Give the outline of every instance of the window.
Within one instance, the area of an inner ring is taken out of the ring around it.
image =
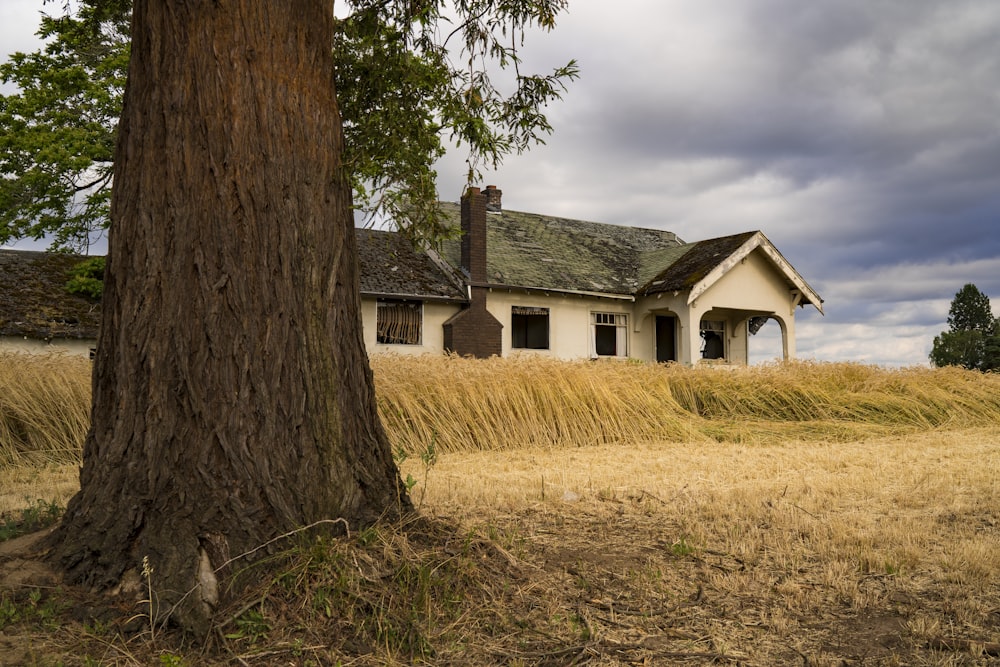
[[[393,300],[386,299],[377,301],[377,344],[421,345],[422,340],[422,302],[417,301]]]
[[[549,308],[513,306],[511,313],[511,343],[513,349],[549,349]]]
[[[701,355],[703,359],[723,359],[725,356],[725,321],[700,320],[700,334],[703,340],[701,351]]]
[[[592,313],[592,355],[596,357],[627,357],[627,315],[611,313]]]

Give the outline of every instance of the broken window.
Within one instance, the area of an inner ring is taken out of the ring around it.
[[[421,345],[422,337],[422,301],[396,300],[385,299],[377,301],[377,344]]]
[[[700,325],[700,334],[702,338],[701,355],[702,359],[723,359],[725,356],[725,321],[701,320]]]
[[[627,315],[618,313],[591,313],[592,327],[592,357],[627,357]]]
[[[549,308],[513,306],[511,313],[511,344],[513,349],[549,349]]]

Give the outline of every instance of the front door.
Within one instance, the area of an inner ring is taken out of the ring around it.
[[[677,361],[675,333],[676,329],[676,318],[673,316],[667,316],[657,315],[655,319],[655,326],[656,362],[662,362]]]

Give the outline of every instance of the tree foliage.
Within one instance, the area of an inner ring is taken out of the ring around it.
[[[977,330],[986,334],[991,333],[995,327],[995,319],[992,312],[990,300],[988,296],[980,291],[975,285],[970,283],[963,286],[956,294],[951,304],[947,321],[952,332]]]
[[[1000,321],[993,315],[989,298],[973,284],[966,284],[956,294],[951,304],[947,320],[950,329],[935,337],[930,355],[931,363],[939,367],[952,365],[974,370],[988,371],[1000,369]]]
[[[337,67],[335,82],[346,138],[344,162],[350,174],[357,207],[372,216],[393,220],[416,239],[435,240],[445,233],[438,217],[435,163],[450,142],[468,150],[468,182],[477,181],[483,167],[495,168],[507,157],[542,141],[553,129],[543,111],[548,103],[560,98],[568,82],[579,75],[574,60],[546,74],[522,73],[521,49],[527,32],[551,30],[569,0],[453,0],[348,0],[349,14],[337,20],[333,48]],[[82,249],[108,225],[113,150],[129,53],[130,0],[81,0],[77,12],[42,19],[39,35],[48,40],[44,49],[30,54],[16,53],[0,69],[3,81],[16,84],[20,92],[0,98],[0,243],[21,238],[51,238],[55,247]]]
[[[0,68],[0,79],[16,85],[21,92],[0,97],[0,243],[15,239],[52,237],[54,247],[86,248],[96,233],[107,226],[116,122],[120,114],[128,57],[128,14],[110,4],[84,3],[75,15],[43,16],[38,35],[47,41],[44,49],[29,54],[15,53]]]
[[[103,283],[106,261],[104,257],[91,257],[76,264],[70,271],[70,277],[65,286],[66,291],[71,294],[81,295],[97,302],[101,299],[103,292]]]

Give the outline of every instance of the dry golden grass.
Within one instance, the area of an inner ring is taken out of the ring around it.
[[[293,557],[284,575],[264,580],[227,620],[221,632],[233,635],[216,653],[199,653],[179,641],[65,629],[48,637],[41,664],[80,664],[79,655],[99,656],[106,664],[137,665],[183,656],[184,664],[343,664],[623,665],[627,664],[992,665],[1000,660],[1000,377],[949,369],[887,370],[851,364],[796,364],[726,371],[630,364],[382,357],[373,359],[382,413],[393,439],[409,452],[402,471],[416,480],[412,494],[429,523],[367,531]],[[75,464],[56,466],[0,466],[0,487],[13,498],[64,502],[74,488]],[[432,466],[419,459],[432,442],[439,458]]]
[[[90,362],[78,356],[60,355],[30,355],[0,351],[0,470],[13,466],[34,466],[78,461],[84,436],[89,425],[90,405]]]
[[[530,357],[482,360],[432,356],[375,355],[372,359],[381,416],[392,441],[411,454],[423,451],[432,441],[438,452],[459,452],[665,441],[750,443],[800,439],[848,442],[862,438],[916,432],[932,428],[982,426],[1000,423],[1000,374],[982,374],[951,368],[890,370],[856,364],[793,363],[731,370],[614,362],[566,362]],[[0,354],[0,466],[47,463],[77,463],[89,418],[90,362],[76,357],[7,354]]]
[[[1000,374],[985,375],[953,368],[891,370],[851,363],[797,363],[723,370],[706,367],[605,362],[566,362],[528,357],[482,361],[452,357],[411,357],[380,355],[372,358],[382,419],[393,441],[410,452],[420,452],[433,440],[438,451],[515,450],[530,446],[575,447],[615,442],[626,443],[670,441],[755,443],[787,438],[847,442],[866,437],[908,433],[949,426],[965,427],[1000,423]]]
[[[614,623],[608,610],[664,606],[685,611],[669,621],[630,618],[628,632],[661,638],[674,652],[700,653],[707,663],[723,655],[752,664],[994,664],[978,646],[1000,647],[1000,427],[936,430],[849,443],[786,441],[749,445],[674,442],[600,446],[567,450],[533,448],[503,453],[477,452],[446,455],[428,472],[419,461],[406,461],[404,471],[421,481],[414,493],[432,513],[500,526],[521,536],[520,554],[541,568],[545,590],[575,591],[577,603],[567,610],[567,596],[552,596],[554,607],[588,616],[595,632],[627,645],[621,619]],[[930,646],[964,647],[959,653],[926,650]]]
[[[15,512],[36,505],[39,501],[64,508],[69,499],[79,488],[79,468],[77,464],[65,464],[26,465],[8,466],[0,465],[0,517],[8,516]]]

